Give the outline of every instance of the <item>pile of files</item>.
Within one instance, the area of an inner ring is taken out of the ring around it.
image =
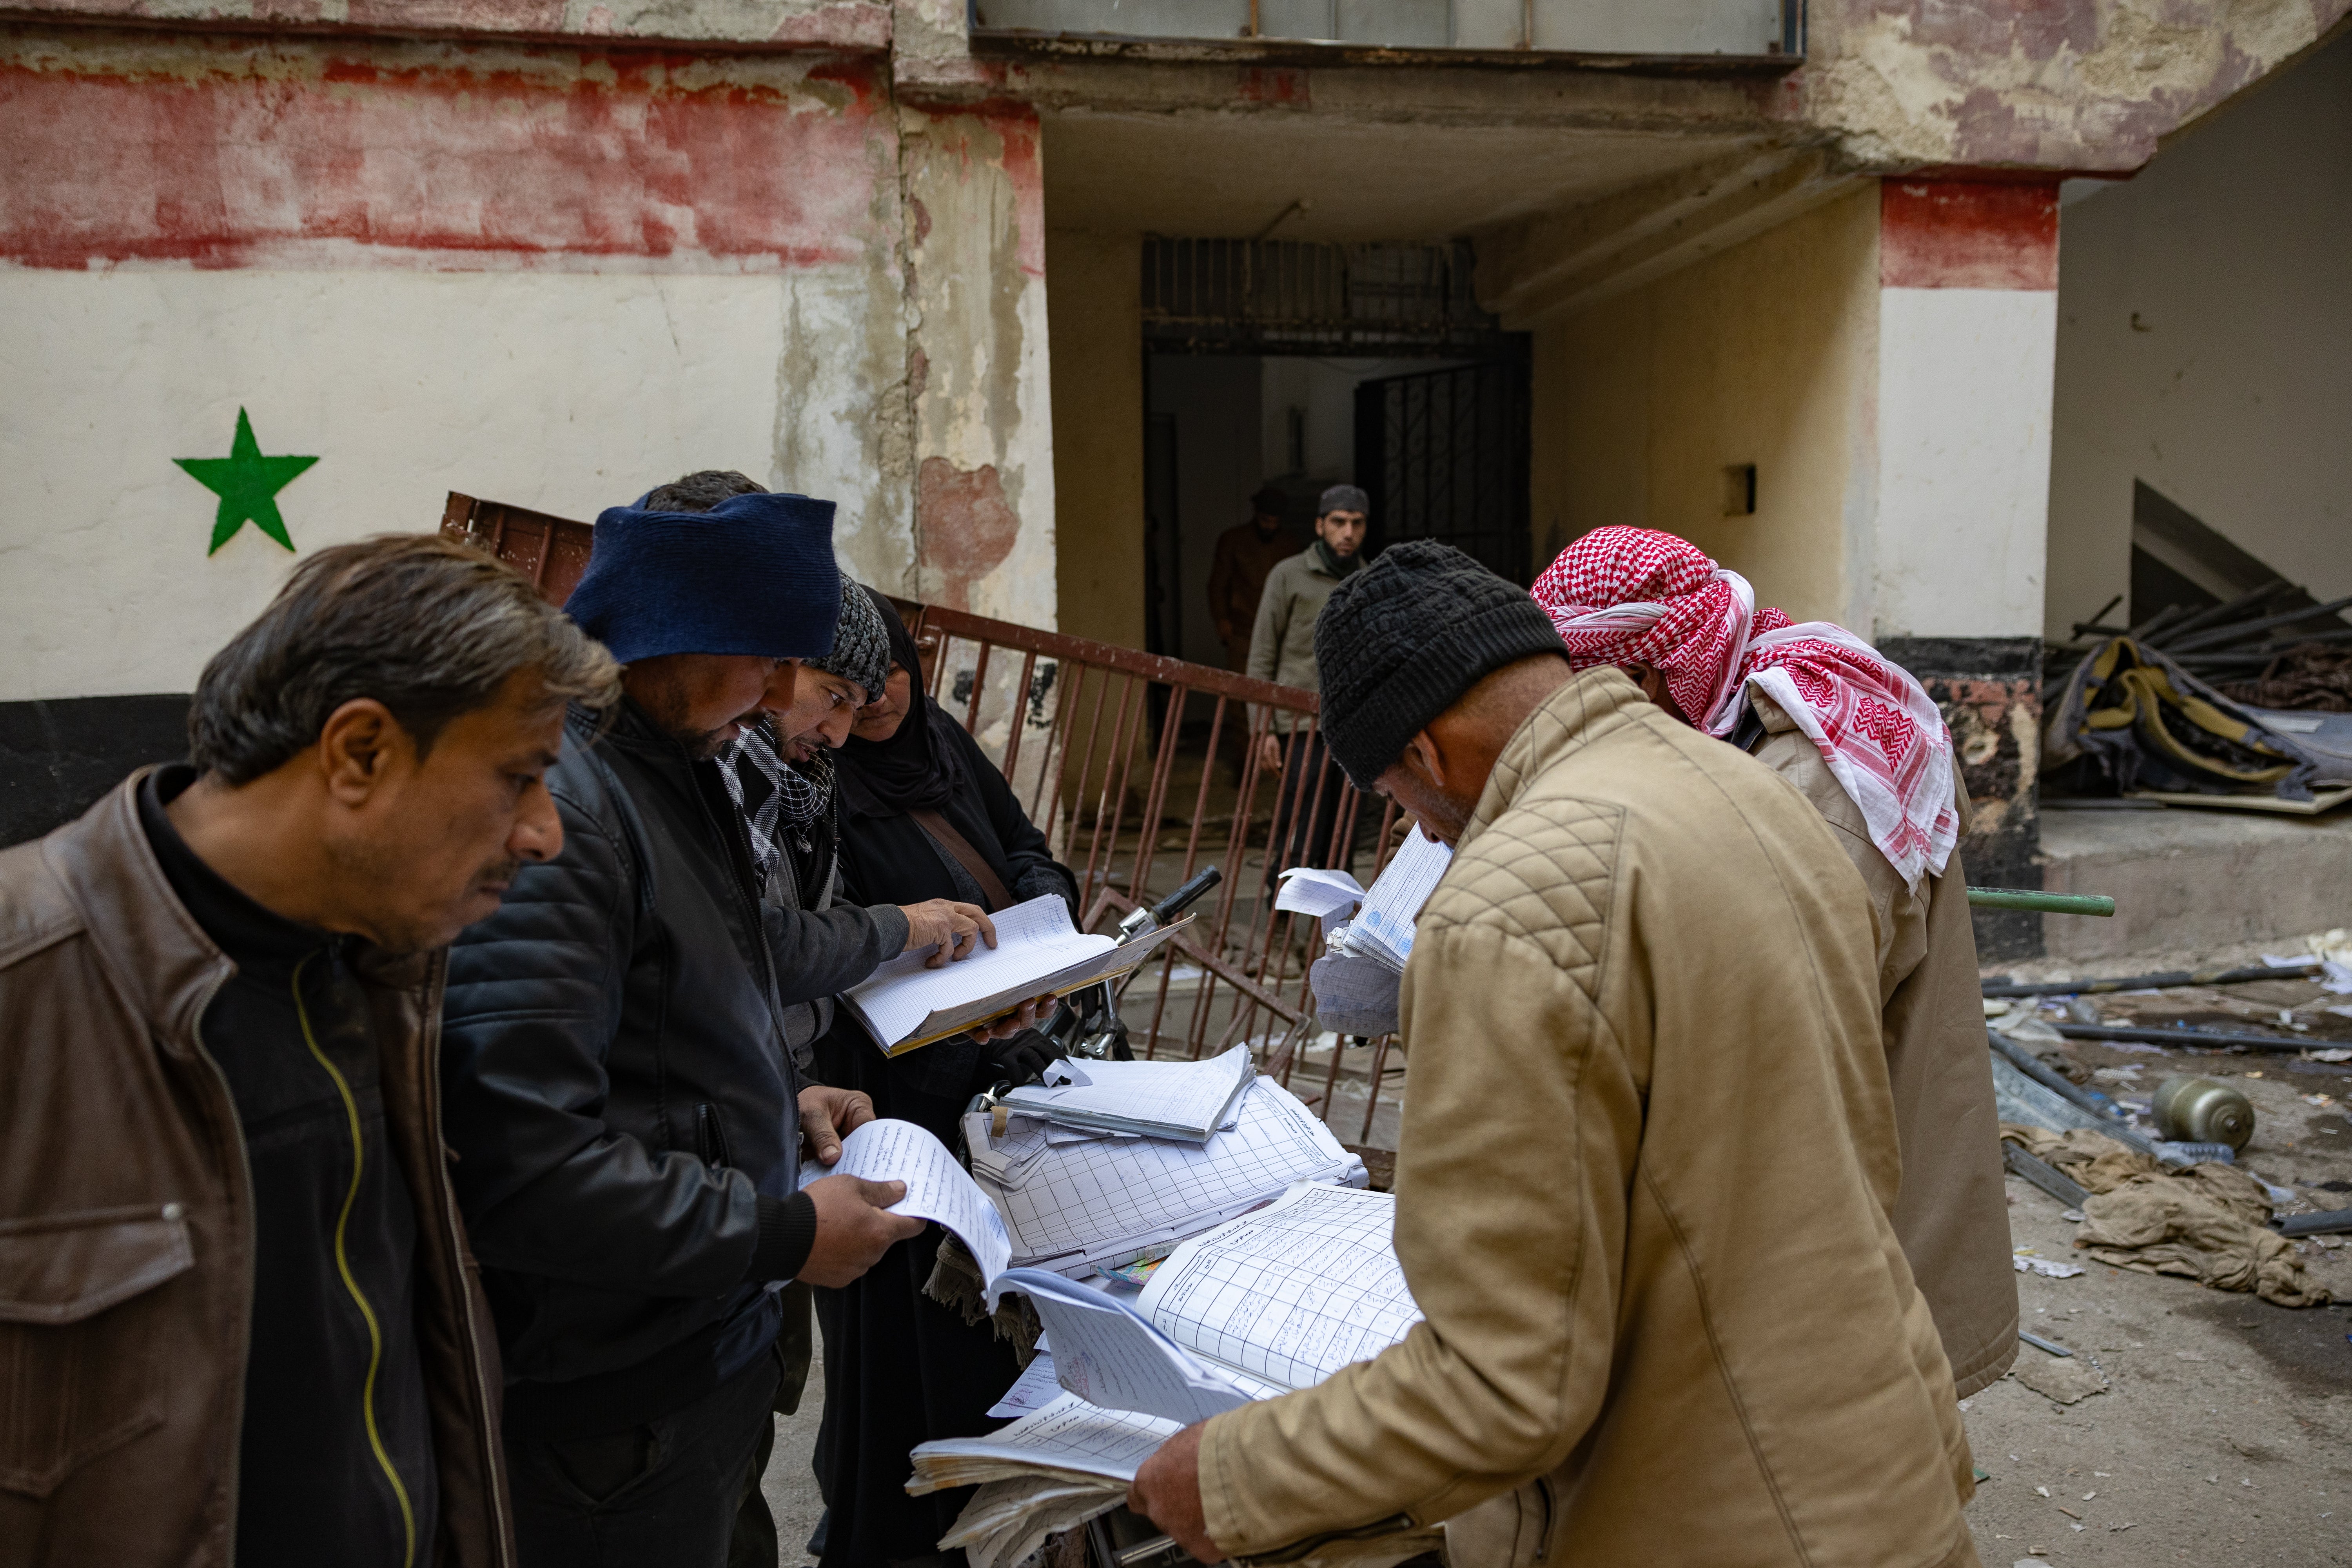
[[[940,1545],[965,1548],[975,1568],[1013,1563],[1049,1536],[1116,1505],[1145,1458],[1182,1426],[1248,1403],[1310,1386],[1400,1341],[1421,1318],[1392,1250],[1393,1197],[1344,1187],[1298,1183],[1277,1202],[1181,1243],[1138,1293],[1091,1288],[1036,1270],[1009,1269],[1000,1284],[1028,1295],[1051,1341],[1060,1395],[991,1435],[924,1443],[913,1451],[912,1492],[977,1484],[981,1489]],[[1413,1542],[1387,1560],[1411,1555],[1429,1543]]]
[[[972,1175],[1011,1237],[1011,1264],[1080,1278],[1152,1256],[1272,1199],[1298,1181],[1363,1186],[1369,1180],[1362,1164],[1299,1100],[1269,1078],[1253,1076],[1246,1046],[1199,1063],[1076,1063],[1087,1096],[1019,1090],[998,1103],[1009,1111],[1001,1132],[986,1110],[968,1114],[964,1130]],[[1123,1068],[1150,1068],[1149,1090],[1123,1102],[1117,1096]],[[1174,1115],[1188,1121],[1183,1131],[1146,1136],[1138,1130]]]

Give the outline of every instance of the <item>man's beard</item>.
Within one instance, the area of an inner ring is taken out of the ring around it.
[[[733,737],[730,731],[751,727],[762,711],[757,708],[719,727],[708,730],[696,730],[687,726],[683,701],[673,705],[648,708],[647,711],[656,726],[698,762],[715,759]]]

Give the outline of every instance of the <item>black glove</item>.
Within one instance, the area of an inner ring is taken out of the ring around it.
[[[1046,1068],[1063,1054],[1051,1039],[1035,1028],[1028,1028],[1008,1037],[984,1043],[982,1048],[984,1067],[991,1082],[1006,1081],[1016,1087],[1039,1080]]]

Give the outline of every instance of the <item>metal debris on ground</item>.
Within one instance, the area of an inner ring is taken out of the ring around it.
[[[2044,687],[2043,778],[2061,792],[2102,796],[2146,791],[2224,798],[2252,794],[2305,803],[2347,763],[2333,742],[2305,743],[2315,729],[2279,710],[2352,711],[2337,687],[2352,676],[2338,649],[2352,635],[2339,615],[2352,598],[2317,605],[2305,590],[2275,580],[2240,598],[2197,612],[2169,605],[2129,627],[2078,622],[2075,648],[2050,650],[2057,663]]]
[[[2207,1077],[2179,1074],[2166,1078],[2156,1089],[2151,1103],[2158,1131],[2168,1141],[2227,1143],[2232,1151],[2242,1151],[2254,1136],[2257,1117],[2245,1093],[2232,1086]]]
[[[2217,683],[2225,693],[2250,706],[2275,710],[2310,710],[2342,713],[2352,712],[2352,649],[2305,640],[2273,655],[2253,678]]]
[[[1981,995],[1991,998],[2055,995],[2080,995],[2190,986],[2222,985],[2306,977],[2325,968],[2321,959],[2284,963],[2197,971],[2173,971],[2124,977],[2029,983],[1986,981],[1980,987]]]

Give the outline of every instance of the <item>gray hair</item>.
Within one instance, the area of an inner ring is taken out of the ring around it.
[[[589,638],[519,574],[477,548],[435,535],[383,535],[320,551],[299,564],[268,607],[208,662],[198,682],[189,720],[191,757],[197,767],[235,787],[271,773],[317,742],[330,715],[345,703],[363,697],[379,700],[425,755],[451,720],[490,704],[511,675],[536,669],[550,699],[576,700],[600,712],[618,703],[619,668],[602,645]]]

